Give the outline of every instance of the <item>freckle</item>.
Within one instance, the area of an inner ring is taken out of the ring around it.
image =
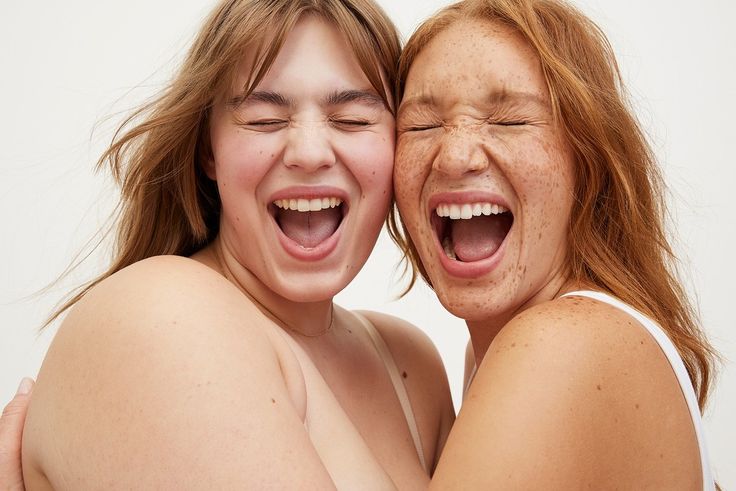
[[[408,376],[408,375],[406,371],[404,371],[402,372],[402,376],[405,380]]]
[[[639,404],[635,404],[635,408],[638,409],[640,408],[640,405]]]
[[[663,455],[664,454],[660,453],[660,459],[663,459]]]
[[[644,345],[644,341],[643,340],[639,342],[641,343],[639,344]]]
[[[598,385],[596,386],[598,391],[601,391],[602,389],[601,385]]]
[[[271,401],[274,405],[276,402],[274,398],[271,398]]]
[[[512,347],[516,347],[516,343],[512,343],[511,347],[512,345]]]

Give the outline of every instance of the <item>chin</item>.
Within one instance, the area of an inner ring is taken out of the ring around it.
[[[470,322],[477,322],[505,317],[513,310],[513,288],[509,286],[498,285],[478,280],[457,282],[439,281],[434,284],[434,290],[445,309],[455,316]]]
[[[355,275],[347,275],[339,273],[331,267],[329,271],[322,271],[318,273],[311,272],[297,275],[291,275],[286,278],[282,278],[277,293],[283,297],[294,302],[306,303],[326,301],[330,300],[347,286]]]

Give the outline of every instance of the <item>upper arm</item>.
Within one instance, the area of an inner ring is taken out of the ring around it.
[[[491,345],[464,402],[432,483],[438,489],[568,489],[589,486],[600,488],[682,485],[692,463],[692,446],[683,445],[692,429],[682,395],[667,360],[645,330],[624,314],[613,313],[605,308],[586,303],[582,308],[553,307],[531,309],[506,325]],[[671,471],[671,462],[683,464],[684,474]]]
[[[455,415],[446,374],[442,360],[435,346],[426,334],[414,325],[393,316],[372,312],[362,312],[376,327],[387,344],[404,380],[418,424],[428,466],[433,471],[454,421]]]
[[[166,488],[171,489],[275,486],[330,487],[330,479],[310,442],[282,375],[276,350],[257,316],[232,288],[203,267],[176,260],[163,258],[126,269],[96,287],[71,311],[55,338],[40,373],[26,427],[24,459],[34,461],[55,488]]]

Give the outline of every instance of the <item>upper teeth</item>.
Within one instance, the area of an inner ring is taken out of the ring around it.
[[[329,208],[333,208],[342,204],[342,199],[335,197],[325,197],[323,198],[305,199],[301,198],[295,199],[283,199],[274,201],[274,205],[279,208],[287,210],[292,210],[301,212],[318,211]]]
[[[483,215],[487,216],[500,214],[509,211],[504,206],[487,202],[480,202],[469,204],[448,204],[442,203],[438,205],[435,211],[439,217],[454,219],[469,219],[475,216],[479,216]]]

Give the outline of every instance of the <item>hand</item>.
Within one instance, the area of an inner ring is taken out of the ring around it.
[[[33,380],[25,377],[21,382],[16,395],[5,407],[0,418],[0,491],[24,491],[21,458],[21,445],[23,428],[33,385]]]

